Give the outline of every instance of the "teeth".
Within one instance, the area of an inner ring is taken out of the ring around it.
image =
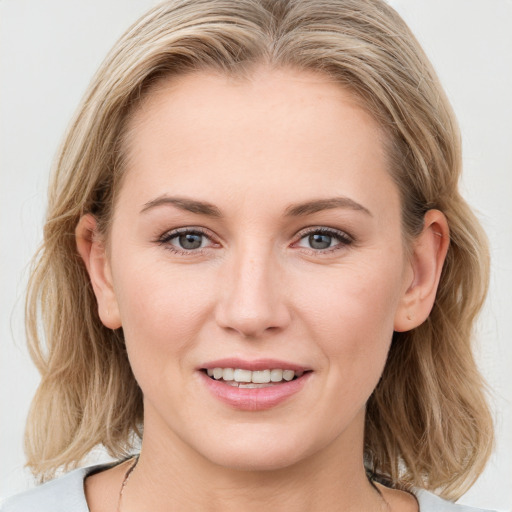
[[[252,373],[250,370],[236,369],[234,371],[234,376],[233,380],[237,381],[238,382],[243,382],[248,383],[252,381]]]
[[[273,369],[270,373],[270,378],[271,382],[279,382],[282,380],[283,374],[283,370],[277,369]]]
[[[287,381],[291,381],[294,377],[295,372],[292,370],[284,370],[283,373],[283,379]]]
[[[270,370],[264,370],[262,371],[253,371],[252,374],[252,379],[251,379],[253,383],[269,383],[270,381]]]
[[[243,369],[223,368],[218,367],[211,369],[207,369],[207,375],[217,380],[221,379],[234,386],[249,388],[258,387],[265,387],[260,385],[285,381],[291,381],[295,377],[301,377],[304,372],[300,371],[294,372],[293,370],[271,369],[252,371]]]
[[[260,384],[254,383],[241,383],[234,381],[225,381],[225,384],[235,387],[248,389],[249,388],[260,388],[272,386],[272,384],[270,383],[264,383]]]
[[[227,369],[223,369],[223,374],[222,376],[223,380],[227,381],[231,381],[234,380],[234,369],[230,368],[225,368]]]

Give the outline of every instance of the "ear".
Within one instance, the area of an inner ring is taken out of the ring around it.
[[[412,243],[412,251],[410,262],[412,273],[406,288],[395,316],[394,330],[401,332],[410,330],[420,325],[428,318],[433,306],[443,266],[449,246],[449,228],[446,218],[443,213],[437,210],[430,210],[425,214],[423,231]]]
[[[78,251],[87,269],[98,304],[98,313],[103,324],[110,329],[116,329],[122,326],[117,301],[113,286],[111,270],[104,243],[98,232],[96,219],[90,213],[82,216],[75,230],[75,236]]]

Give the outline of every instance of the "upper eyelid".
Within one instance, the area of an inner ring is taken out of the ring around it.
[[[183,233],[198,233],[208,238],[213,243],[222,243],[220,237],[206,228],[198,226],[184,226],[168,230],[159,236],[156,241],[165,242]],[[340,238],[348,239],[352,242],[354,241],[354,237],[345,230],[319,225],[304,227],[294,235],[292,244],[294,244],[312,233],[318,232],[322,232],[327,234],[331,234]]]
[[[214,238],[212,232],[208,229],[197,226],[186,226],[182,227],[170,229],[162,233],[159,238],[162,238],[170,236],[178,235],[184,233],[199,233],[209,238]]]
[[[314,226],[316,227],[305,228],[297,233],[295,240],[290,246],[309,254],[313,254],[319,257],[324,256],[326,257],[332,254],[336,254],[341,250],[345,249],[354,244],[355,240],[353,236],[343,230],[322,226]],[[305,238],[313,233],[320,233],[332,236],[339,242],[333,246],[323,249],[317,249],[299,246],[298,244]]]
[[[299,239],[309,234],[317,232],[332,233],[333,235],[337,235],[354,240],[354,238],[351,234],[344,230],[325,226],[309,226],[311,227],[304,228],[298,231],[295,237]]]
[[[201,227],[197,226],[187,226],[171,229],[166,231],[157,237],[156,242],[160,244],[165,244],[169,242],[174,238],[182,234],[187,233],[198,233],[204,236],[209,239],[212,244],[219,244],[219,240],[211,231]]]

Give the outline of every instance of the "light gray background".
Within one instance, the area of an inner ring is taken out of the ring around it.
[[[23,297],[27,274],[27,264],[41,237],[48,171],[67,124],[93,73],[113,43],[136,18],[157,2],[150,0],[0,0],[0,344],[0,495],[12,494],[32,484],[23,467],[22,436],[27,409],[39,379],[24,348],[23,317]],[[502,510],[512,510],[512,310],[512,23],[512,0],[391,0],[392,4],[408,22],[433,61],[459,118],[463,134],[465,175],[462,186],[465,196],[477,210],[491,240],[493,267],[490,295],[478,329],[478,355],[480,366],[490,385],[498,435],[495,453],[482,477],[462,499],[463,503]]]

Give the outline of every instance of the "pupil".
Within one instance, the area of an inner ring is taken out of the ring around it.
[[[185,234],[179,236],[179,242],[182,248],[187,249],[196,249],[201,247],[202,241],[202,235],[198,234],[189,233]]]
[[[332,237],[328,235],[322,234],[320,234],[316,233],[318,234],[313,234],[309,236],[309,242],[311,247],[315,249],[325,249],[330,247],[332,239]]]

